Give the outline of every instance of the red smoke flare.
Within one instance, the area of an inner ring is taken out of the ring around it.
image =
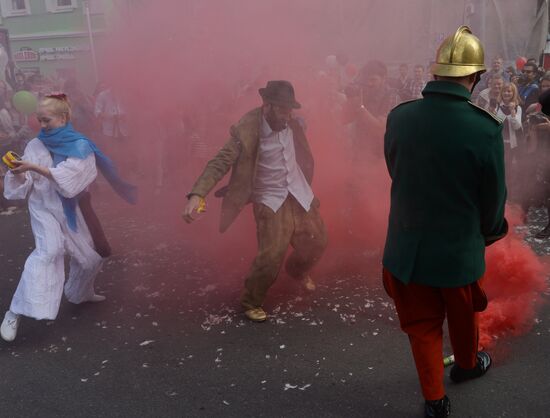
[[[507,211],[507,217],[510,223],[510,232],[507,237],[488,248],[486,255],[487,270],[484,279],[483,285],[489,299],[489,305],[480,318],[480,345],[485,348],[493,346],[498,338],[522,335],[529,331],[533,325],[537,308],[541,301],[541,293],[549,287],[544,279],[548,276],[549,269],[523,240],[522,234],[516,232],[514,227],[519,224],[519,214],[508,206]]]

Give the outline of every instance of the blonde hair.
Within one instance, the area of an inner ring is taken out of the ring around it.
[[[503,86],[500,93],[499,101],[503,103],[503,93],[506,89],[511,88],[512,90],[512,95],[513,95],[510,101],[511,102],[515,102],[518,106],[520,103],[519,95],[517,87],[514,83],[510,82],[506,82]]]
[[[39,107],[43,107],[48,108],[51,112],[57,116],[61,116],[65,115],[67,122],[71,121],[71,107],[69,102],[65,95],[64,99],[50,96],[45,96],[47,97],[40,101]]]

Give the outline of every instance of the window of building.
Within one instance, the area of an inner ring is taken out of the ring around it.
[[[0,0],[0,4],[1,12],[2,17],[8,17],[26,15],[30,14],[30,9],[29,0]]]
[[[53,13],[62,12],[73,11],[77,6],[77,0],[46,0],[46,6],[48,11]]]

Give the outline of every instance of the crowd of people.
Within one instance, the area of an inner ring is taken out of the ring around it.
[[[503,123],[503,134],[505,149],[506,178],[509,202],[519,205],[526,216],[531,207],[546,207],[549,214],[549,224],[535,236],[541,239],[550,237],[550,172],[547,168],[550,155],[546,144],[550,142],[550,112],[543,109],[546,98],[544,94],[550,87],[550,72],[541,67],[535,59],[519,59],[512,65],[505,67],[503,57],[495,56],[488,71],[483,74],[474,89],[471,98],[472,102],[492,114]],[[390,67],[379,61],[370,61],[357,71],[356,76],[350,80],[339,79],[338,89],[345,97],[342,105],[343,123],[351,129],[353,148],[352,153],[354,160],[365,161],[370,156],[381,156],[383,124],[388,113],[397,104],[422,98],[422,92],[431,76],[424,65],[403,63]],[[390,69],[395,69],[395,76],[390,76]]]
[[[474,100],[477,105],[490,112],[503,122],[503,136],[505,147],[505,161],[509,201],[520,205],[526,214],[531,206],[549,206],[550,194],[548,188],[550,177],[547,168],[549,156],[545,145],[548,141],[550,120],[542,108],[544,94],[550,87],[550,73],[540,67],[535,59],[530,59],[525,62],[518,60],[517,67],[510,66],[505,69],[503,65],[503,59],[497,55],[492,61],[491,69],[484,74],[474,93]],[[550,223],[535,236],[542,239],[550,237]]]

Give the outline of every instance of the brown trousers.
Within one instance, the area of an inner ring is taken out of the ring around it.
[[[286,262],[285,269],[290,276],[300,280],[315,264],[320,258],[327,244],[327,235],[325,226],[319,214],[319,201],[315,197],[308,213],[290,194],[276,213],[270,208],[262,204],[254,203],[253,209],[257,227],[258,252],[245,281],[245,288],[241,300],[242,306],[246,309],[256,308],[261,306],[269,289],[276,279],[282,264],[289,245],[293,246],[293,251],[289,256]]]

